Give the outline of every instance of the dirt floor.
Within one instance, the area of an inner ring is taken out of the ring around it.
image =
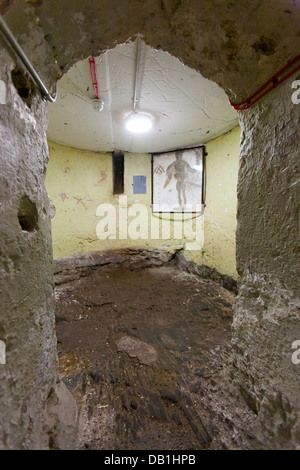
[[[101,267],[87,276],[56,287],[57,304],[56,311],[57,334],[59,349],[60,374],[79,405],[79,422],[78,449],[139,450],[250,449],[253,436],[245,435],[242,430],[254,419],[245,404],[236,402],[229,396],[226,369],[231,356],[230,335],[234,295],[213,281],[200,278],[171,267],[152,268],[139,270],[109,269]]]

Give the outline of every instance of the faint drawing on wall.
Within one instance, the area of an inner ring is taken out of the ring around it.
[[[205,146],[195,148],[157,154],[152,154],[152,181],[153,185],[152,190],[152,208],[153,212],[182,212],[197,213],[202,212],[203,196],[203,180],[204,170],[203,165],[205,150]]]

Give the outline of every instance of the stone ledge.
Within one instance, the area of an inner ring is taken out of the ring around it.
[[[232,293],[237,294],[237,282],[229,276],[219,273],[216,269],[203,265],[197,265],[196,263],[186,260],[180,250],[170,251],[165,249],[135,248],[127,248],[129,249],[109,250],[98,252],[92,252],[54,260],[54,276],[56,285],[60,285],[80,278],[89,275],[91,271],[99,267],[111,268],[110,269],[123,267],[124,269],[135,270],[166,266],[173,266],[177,268],[181,271],[187,272],[203,279],[209,279],[220,284],[226,289]]]
[[[129,248],[131,249],[110,250],[98,252],[92,252],[54,260],[54,270],[55,284],[58,285],[74,280],[87,275],[94,269],[98,267],[115,268],[123,267],[124,269],[135,270],[162,266],[168,264],[174,256],[174,253],[161,249],[151,249]]]
[[[209,279],[216,282],[220,284],[227,290],[237,295],[238,291],[237,285],[237,281],[230,276],[219,273],[216,269],[209,267],[205,265],[199,265],[194,262],[186,260],[182,253],[178,252],[173,256],[172,262],[178,269],[195,275],[200,278]]]

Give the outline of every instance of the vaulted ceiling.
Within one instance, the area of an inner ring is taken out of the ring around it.
[[[58,98],[55,104],[49,104],[49,115],[48,138],[64,145],[95,151],[110,151],[118,149],[123,151],[147,153],[194,146],[204,143],[234,128],[238,122],[237,113],[230,105],[227,95],[217,84],[203,77],[196,71],[183,65],[178,59],[165,52],[156,50],[140,41],[139,52],[137,56],[137,40],[118,46],[95,58],[97,79],[99,88],[99,98],[103,100],[105,106],[101,112],[93,110],[92,101],[95,97],[89,60],[85,59],[76,63],[58,83]],[[145,134],[131,134],[125,127],[125,118],[132,112],[135,83],[136,83],[138,102],[137,110],[151,114],[154,119],[154,127]],[[139,74],[135,82],[137,58],[139,62]]]
[[[58,102],[50,110],[49,137],[70,145],[97,150],[119,149],[139,152],[163,150],[202,143],[231,127],[231,110],[224,94],[224,107],[220,103],[221,93],[218,87],[207,89],[207,83],[198,73],[219,85],[235,104],[245,100],[299,53],[300,43],[300,1],[295,0],[104,0],[97,2],[93,0],[7,0],[0,5],[1,13],[47,86],[51,92],[60,77]],[[123,118],[131,110],[134,84],[135,46],[128,41],[141,35],[146,44],[139,107],[145,107],[156,119],[153,131],[146,136],[134,137],[124,133]],[[91,84],[87,58],[93,54],[96,58],[101,97],[105,102],[103,112],[97,115],[91,112],[90,100],[94,97]]]

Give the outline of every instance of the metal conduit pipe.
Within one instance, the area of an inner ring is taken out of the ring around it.
[[[25,53],[16,40],[13,34],[7,25],[2,16],[0,16],[0,32],[5,42],[8,46],[21,61],[24,66],[41,92],[43,101],[48,101],[55,102],[57,97],[56,92],[54,96],[50,94],[50,93],[39,76],[31,63]]]
[[[139,97],[139,93],[138,86],[139,88],[140,70],[141,50],[141,41],[140,37],[137,37],[137,44],[136,61],[135,80],[134,90],[133,107],[133,111],[136,112],[137,104],[138,106]]]

